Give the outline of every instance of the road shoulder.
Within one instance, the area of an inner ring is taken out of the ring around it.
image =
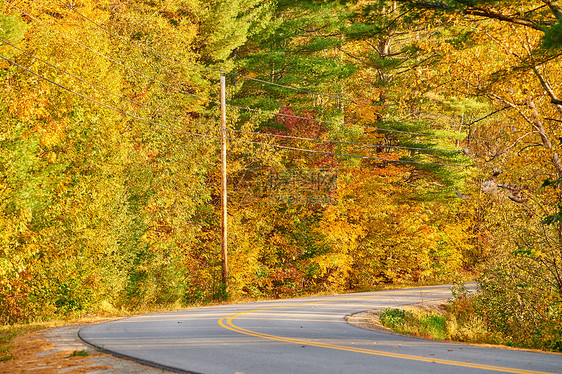
[[[115,357],[101,352],[81,340],[78,336],[78,331],[89,324],[82,324],[54,328],[38,331],[20,336],[14,339],[11,352],[13,359],[0,363],[0,373],[20,374],[32,372],[38,374],[68,373],[77,374],[122,374],[131,374],[135,373],[146,374],[154,374],[169,373],[167,371],[150,367],[128,360]]]

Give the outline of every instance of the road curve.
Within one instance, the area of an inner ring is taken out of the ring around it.
[[[138,316],[86,327],[78,333],[84,341],[119,356],[127,357],[146,364],[178,372],[214,374],[223,373],[271,373],[280,374],[311,373],[333,374],[350,373],[517,373],[521,374],[542,373],[562,373],[562,355],[530,352],[433,341],[374,332],[353,327],[345,322],[344,316],[370,309],[401,306],[426,301],[450,298],[449,286],[427,287],[319,297],[314,297],[209,307]]]

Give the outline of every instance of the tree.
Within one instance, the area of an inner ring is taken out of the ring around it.
[[[0,53],[31,71],[6,63],[0,65],[2,80],[2,133],[0,152],[7,162],[0,167],[1,204],[0,209],[0,320],[6,322],[85,312],[113,305],[129,307],[154,303],[174,303],[191,299],[195,289],[210,278],[192,277],[202,257],[197,240],[206,226],[204,213],[212,203],[213,189],[207,182],[218,161],[218,149],[213,139],[192,135],[212,131],[214,109],[208,105],[213,79],[198,61],[223,62],[259,25],[268,8],[267,1],[243,1],[219,23],[214,23],[216,9],[224,6],[225,2],[215,2],[211,10],[199,2],[169,1],[162,4],[134,1],[115,3],[86,1],[68,5],[62,2],[19,2],[16,7],[3,3],[0,36],[14,46],[3,43]],[[84,96],[80,97],[49,82],[42,77]]]
[[[558,184],[561,174],[559,122],[561,122],[562,108],[559,101],[561,57],[559,42],[560,5],[555,1],[445,1],[434,3],[404,0],[401,3],[422,14],[440,18],[451,17],[452,21],[471,34],[472,44],[468,44],[449,61],[465,66],[460,77],[472,94],[487,99],[494,108],[494,125],[484,122],[472,123],[470,129],[471,136],[482,140],[469,142],[473,156],[496,172],[489,174],[481,184],[483,191],[491,194],[491,199],[486,198],[486,230],[493,255],[481,283],[483,294],[481,300],[492,328],[510,336],[516,344],[547,345],[554,349],[560,345],[559,337],[560,311],[562,304],[562,227],[558,218],[561,195]],[[509,306],[498,314],[491,313],[499,304]],[[516,329],[515,322],[527,321]]]

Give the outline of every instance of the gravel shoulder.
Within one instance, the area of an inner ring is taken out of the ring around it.
[[[141,365],[129,360],[119,358],[101,352],[82,341],[78,336],[78,331],[88,324],[80,324],[53,328],[23,335],[14,339],[11,353],[13,357],[10,361],[0,362],[0,373],[13,374],[27,373],[48,374],[81,374],[85,373],[92,374],[112,374],[116,373],[131,374],[135,373],[148,374],[170,373],[164,370]]]

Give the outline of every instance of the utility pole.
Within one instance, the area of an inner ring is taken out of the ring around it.
[[[228,236],[227,213],[227,139],[226,116],[226,83],[225,76],[220,72],[220,91],[221,113],[221,159],[222,163],[221,200],[221,242],[222,264],[222,273],[224,289],[226,293],[228,282],[228,260],[227,251]]]

